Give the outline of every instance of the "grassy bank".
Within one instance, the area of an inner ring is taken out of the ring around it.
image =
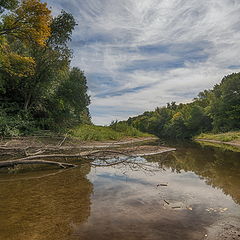
[[[214,140],[224,142],[230,142],[234,141],[235,142],[239,141],[240,143],[240,131],[236,131],[234,132],[230,132],[215,134],[207,133],[203,133],[195,137],[195,139],[199,139]]]
[[[70,135],[81,140],[90,141],[95,141],[114,140],[120,140],[125,138],[129,138],[148,137],[153,135],[143,133],[133,127],[129,126],[126,124],[121,124],[123,125],[113,126],[105,126],[85,125],[81,125],[77,127],[76,127],[70,131]]]
[[[200,144],[202,145],[200,146],[206,147],[204,146],[209,147],[215,147],[220,149],[224,152],[225,151],[240,152],[240,147],[231,145],[232,144],[227,144],[219,143],[204,141],[196,141]]]
[[[226,150],[228,150],[236,152],[240,152],[240,131],[236,131],[234,132],[230,132],[215,134],[209,133],[201,134],[197,136],[196,136],[194,140],[198,142],[203,146],[211,146],[220,148],[225,151]]]

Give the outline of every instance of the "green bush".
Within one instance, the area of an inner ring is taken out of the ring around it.
[[[36,129],[32,120],[27,116],[26,116],[22,113],[13,116],[9,115],[7,115],[4,111],[0,111],[0,136],[4,136],[13,137],[19,136],[26,135],[32,132]]]

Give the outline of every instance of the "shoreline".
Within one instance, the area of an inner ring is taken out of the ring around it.
[[[228,142],[216,140],[210,139],[205,139],[197,138],[193,141],[205,142],[214,143],[220,144],[224,144],[233,146],[238,147],[240,148],[240,143],[236,142],[231,142],[233,141]]]
[[[101,141],[91,140],[82,140],[75,137],[69,136],[24,136],[24,137],[2,138],[0,141],[0,149],[17,148],[22,148],[25,146],[27,146],[31,148],[41,147],[47,144],[50,148],[52,146],[57,147],[57,146],[62,149],[69,147],[75,147],[73,146],[84,148],[92,148],[96,147],[99,148],[114,147],[119,145],[132,144],[139,143],[147,141],[155,141],[159,139],[160,138],[154,137],[126,137],[119,140],[105,140]]]

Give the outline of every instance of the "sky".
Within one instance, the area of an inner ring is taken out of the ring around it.
[[[100,125],[107,125],[114,120],[122,120],[154,109],[159,106],[164,106],[168,102],[186,103],[191,101],[202,90],[212,88],[215,84],[219,83],[224,76],[231,73],[240,71],[240,0],[111,0],[44,0],[52,10],[54,16],[60,13],[62,9],[73,14],[78,24],[73,34],[70,46],[73,50],[72,66],[76,66],[85,72],[88,80],[89,92],[91,99],[90,111],[93,123]]]

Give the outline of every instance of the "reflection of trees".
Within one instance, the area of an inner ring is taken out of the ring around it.
[[[158,162],[160,167],[172,169],[172,171],[180,172],[181,170],[187,171],[191,171],[195,173],[204,179],[205,179],[206,183],[214,187],[222,189],[225,194],[230,195],[238,203],[240,203],[240,162],[239,160],[240,154],[232,152],[226,151],[222,151],[218,149],[206,147],[207,148],[192,148],[190,147],[186,148],[181,147],[177,151],[166,154],[156,156],[148,157],[146,158],[150,161]]]
[[[192,171],[203,178],[211,186],[220,188],[227,194],[231,195],[236,202],[240,204],[240,191],[239,187],[240,183],[240,168],[239,153],[223,152],[212,148],[180,147],[176,152],[170,152],[154,156],[145,157],[147,161],[142,158],[126,157],[111,159],[103,159],[80,165],[76,168],[65,171],[58,174],[54,174],[47,172],[43,174],[46,177],[41,177],[38,172],[33,172],[24,180],[20,180],[21,176],[17,175],[18,181],[0,182],[0,239],[17,240],[39,240],[46,239],[50,240],[61,239],[71,239],[74,227],[78,227],[82,223],[87,220],[90,213],[90,198],[93,188],[91,183],[87,180],[86,176],[89,172],[91,167],[114,167],[123,172],[140,171],[149,174],[153,174],[157,171],[161,171],[165,169],[170,169],[175,172],[188,171]]]
[[[240,168],[239,153],[227,151],[222,151],[216,148],[208,147],[203,148],[187,144],[187,148],[183,145],[179,146],[178,151],[164,153],[162,154],[149,156],[145,157],[146,161],[142,158],[138,158],[128,157],[116,159],[102,159],[91,164],[93,167],[102,166],[100,167],[109,166],[119,168],[122,172],[135,171],[140,171],[149,174],[153,174],[157,171],[168,169],[178,173],[182,171],[190,171],[194,172],[205,180],[208,185],[222,189],[225,194],[230,195],[238,203],[240,203]]]
[[[77,168],[65,171],[60,174],[53,175],[48,177],[32,179],[28,180],[12,181],[0,183],[0,239],[19,240],[38,240],[46,239],[50,240],[63,239],[71,239],[72,229],[74,226],[79,224],[87,219],[90,213],[90,196],[92,192],[92,185],[86,177],[90,170],[90,164],[84,164]]]
[[[102,167],[108,167],[115,168],[119,170],[124,173],[125,173],[129,171],[141,171],[141,172],[146,174],[151,175],[162,170],[159,168],[157,163],[147,162],[144,158],[140,157],[120,157],[118,158],[110,158],[112,159],[105,158],[99,159],[92,162],[91,165],[93,168]]]

